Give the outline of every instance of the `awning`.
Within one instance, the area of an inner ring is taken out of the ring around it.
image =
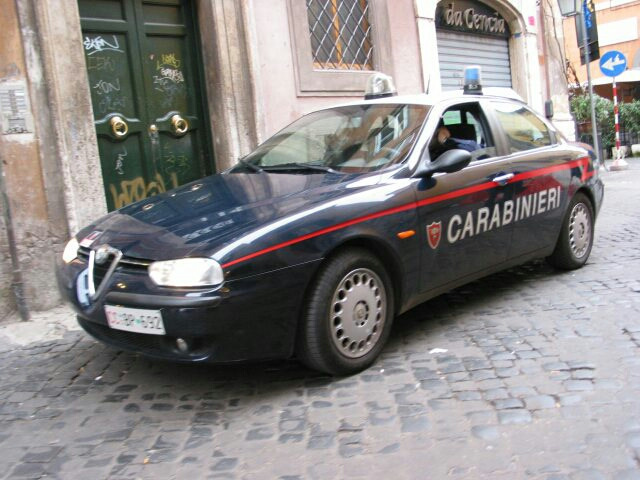
[[[636,68],[637,69],[630,69],[626,70],[619,76],[615,77],[616,83],[627,82],[640,82],[640,69]],[[605,76],[592,80],[592,85],[608,85],[612,84],[613,78]]]

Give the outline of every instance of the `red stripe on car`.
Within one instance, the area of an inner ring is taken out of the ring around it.
[[[498,187],[494,182],[490,181],[474,186],[468,187],[407,204],[360,217],[347,221],[292,239],[252,253],[223,264],[221,268],[226,268],[280,249],[357,224],[401,212],[479,192]],[[572,168],[582,167],[582,182],[595,175],[593,171],[587,172],[589,157],[584,157],[577,160],[516,175],[507,182],[512,183],[526,179],[537,177]]]

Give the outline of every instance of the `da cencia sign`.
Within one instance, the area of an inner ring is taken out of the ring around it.
[[[436,13],[436,24],[439,29],[444,29],[458,31],[468,33],[504,37],[508,37],[510,33],[507,22],[499,13],[480,2],[466,0],[457,0],[459,1],[441,2],[437,8]]]

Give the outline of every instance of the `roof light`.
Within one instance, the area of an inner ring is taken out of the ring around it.
[[[482,94],[481,75],[481,66],[469,66],[464,68],[463,79],[464,77],[464,83],[463,90],[465,94]]]
[[[389,97],[397,95],[397,92],[392,77],[382,73],[377,72],[368,77],[365,93],[365,100],[370,100],[372,99]]]

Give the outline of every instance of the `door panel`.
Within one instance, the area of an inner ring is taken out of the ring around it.
[[[207,128],[202,126],[204,102],[202,98],[193,27],[189,2],[176,0],[79,0],[87,73],[90,85],[100,157],[108,208],[112,210],[199,178],[213,171]]]
[[[192,152],[201,152],[199,124],[198,120],[200,116],[193,98],[189,94],[195,87],[196,74],[189,69],[189,49],[183,30],[176,26],[173,37],[152,35],[147,34],[147,42],[150,47],[147,54],[145,74],[145,88],[151,92],[152,100],[148,105],[149,115],[152,123],[158,130],[150,136],[153,148],[152,154],[158,170],[163,177],[181,184],[196,179],[203,168],[201,155],[196,155],[191,162]],[[162,30],[168,33],[166,24]],[[145,31],[150,31],[146,26]]]
[[[544,248],[551,248],[556,243],[568,198],[567,194],[570,181],[571,173],[570,169],[561,169],[553,171],[554,167],[563,166],[569,159],[565,153],[556,148],[551,147],[545,149],[528,152],[515,156],[512,161],[512,167],[516,175],[516,180],[513,184],[517,209],[516,221],[514,225],[513,240],[510,252],[510,257],[516,257],[528,254]]]
[[[511,183],[514,190],[514,216],[513,237],[509,254],[509,258],[515,258],[547,248],[551,248],[555,244],[562,221],[571,172],[561,166],[570,160],[566,152],[554,145],[555,136],[545,121],[524,105],[511,102],[491,100],[489,104],[493,110],[493,116],[510,155],[510,169],[515,175]]]
[[[461,171],[436,176],[431,181],[423,180],[417,189],[416,194],[418,198],[420,223],[419,228],[424,238],[423,244],[421,288],[423,292],[445,285],[453,281],[478,272],[505,261],[511,238],[512,216],[509,205],[512,201],[513,189],[510,184],[500,185],[491,181],[498,174],[508,173],[509,166],[506,159],[498,158],[473,164]],[[440,238],[436,247],[428,238],[429,226],[440,225]]]

